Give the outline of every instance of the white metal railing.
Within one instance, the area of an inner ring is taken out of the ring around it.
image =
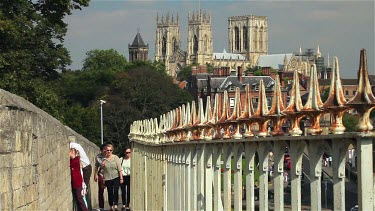
[[[284,150],[288,148],[292,163],[290,172],[291,186],[291,210],[302,210],[301,191],[301,182],[303,155],[308,154],[309,177],[310,190],[307,194],[310,198],[309,207],[313,210],[322,210],[321,186],[322,162],[323,152],[332,155],[333,210],[347,210],[345,198],[345,175],[346,153],[350,144],[355,146],[357,153],[358,193],[357,202],[360,210],[374,210],[373,149],[373,128],[369,116],[371,111],[375,106],[375,101],[368,78],[366,55],[365,49],[361,51],[357,94],[347,102],[343,96],[337,57],[335,59],[329,98],[324,103],[320,99],[316,68],[312,66],[308,101],[303,106],[299,92],[299,75],[295,72],[291,97],[288,106],[284,107],[282,103],[279,78],[277,76],[271,110],[268,109],[264,91],[264,83],[260,83],[258,108],[254,111],[248,86],[246,86],[245,98],[240,99],[240,88],[236,89],[235,104],[233,110],[229,108],[229,101],[227,91],[222,96],[217,94],[212,102],[209,96],[204,107],[202,98],[196,108],[195,103],[184,105],[163,115],[158,119],[136,121],[132,124],[129,136],[133,144],[131,205],[134,210],[232,210],[256,210],[254,174],[259,169],[259,201],[258,205],[260,210],[284,210],[285,205],[283,176],[284,168]],[[355,133],[345,133],[345,128],[342,122],[342,115],[349,109],[355,109],[361,117]],[[331,134],[321,135],[322,131],[319,124],[319,117],[325,113],[331,114],[333,121],[329,128]],[[269,151],[273,152],[273,160],[275,168],[273,183],[268,183]],[[303,116],[309,117],[310,125],[307,129],[308,136],[301,136],[302,132],[298,125]],[[292,123],[288,134],[283,133],[281,126],[287,118]],[[269,187],[273,188],[274,197],[273,203],[269,203]],[[273,131],[267,130],[271,121],[273,125]],[[258,126],[258,132],[252,129],[254,125]]]

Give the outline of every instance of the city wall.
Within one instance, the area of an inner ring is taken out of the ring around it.
[[[69,142],[73,141],[81,144],[93,163],[95,155],[100,151],[97,146],[67,127],[51,116],[24,99],[8,92],[0,89],[0,179],[1,183],[0,188],[0,210],[16,210],[20,209],[27,210],[73,210],[69,161]],[[91,176],[91,192],[93,207],[97,207],[97,185]]]

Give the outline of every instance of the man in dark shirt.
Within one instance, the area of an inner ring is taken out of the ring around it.
[[[104,184],[103,177],[103,169],[101,169],[101,164],[106,154],[106,144],[102,144],[100,147],[101,153],[98,154],[95,159],[94,179],[95,182],[98,182],[98,192],[99,208],[100,210],[104,210],[104,189],[106,188]]]

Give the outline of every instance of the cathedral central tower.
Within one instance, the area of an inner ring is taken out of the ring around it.
[[[257,62],[260,55],[268,54],[268,30],[267,17],[265,16],[245,15],[247,16],[233,16],[228,18],[228,29],[229,51],[232,53],[237,53],[243,55],[247,60],[251,60],[250,61],[253,66]]]

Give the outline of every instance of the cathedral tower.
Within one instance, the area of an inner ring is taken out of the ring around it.
[[[229,49],[230,53],[238,53],[242,55],[247,59],[250,60],[252,66],[256,65],[259,56],[264,54],[268,54],[268,31],[267,16],[260,16],[248,15],[246,16],[233,16],[228,18],[228,31]]]
[[[211,16],[205,12],[200,11],[191,15],[189,11],[188,20],[188,40],[187,59],[186,64],[195,64],[204,65],[207,63],[211,63],[212,61],[213,50],[212,39],[211,20]]]
[[[175,74],[175,68],[172,68],[171,65],[172,56],[180,49],[180,39],[179,18],[177,13],[176,20],[173,15],[170,18],[169,13],[164,17],[163,14],[160,20],[159,18],[159,14],[157,14],[156,42],[155,45],[155,61],[162,61],[165,65],[169,75],[174,76]]]
[[[139,32],[138,30],[138,32],[132,44],[133,45],[128,44],[129,56],[129,62],[133,62],[137,60],[142,61],[147,61],[148,59],[148,49],[149,51],[148,43],[146,46]]]

